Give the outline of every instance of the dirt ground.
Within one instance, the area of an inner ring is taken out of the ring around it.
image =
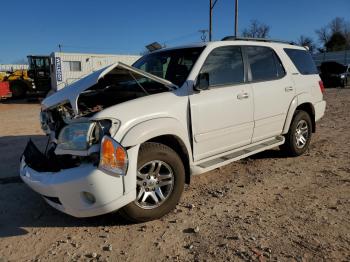
[[[126,224],[116,213],[88,219],[77,219],[61,213],[51,208],[36,194],[16,178],[17,174],[19,157],[27,139],[31,137],[43,145],[46,140],[40,130],[38,121],[39,105],[18,103],[0,104],[0,261],[205,261],[350,261],[350,93],[350,89],[328,89],[326,93],[327,107],[326,116],[319,122],[309,150],[305,155],[297,158],[286,158],[277,149],[261,153],[255,156],[193,178],[191,184],[184,193],[182,201],[173,212],[160,220],[142,224]]]

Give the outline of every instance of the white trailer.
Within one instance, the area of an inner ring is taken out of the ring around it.
[[[51,66],[50,73],[52,90],[57,91],[93,72],[107,66],[117,62],[122,62],[129,65],[133,64],[141,56],[135,55],[124,55],[102,54],[74,53],[58,52],[53,52],[50,56],[51,62]]]

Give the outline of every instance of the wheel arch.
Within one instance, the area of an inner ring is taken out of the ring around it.
[[[314,134],[316,130],[315,115],[315,111],[314,106],[309,102],[305,102],[307,103],[300,104],[296,109],[296,110],[300,110],[304,111],[308,113],[311,119],[312,125],[312,131]]]
[[[316,130],[315,115],[315,110],[313,104],[309,95],[303,94],[300,95],[295,97],[292,101],[289,107],[289,108],[285,122],[283,129],[282,134],[287,134],[288,132],[293,119],[294,114],[297,110],[301,110],[307,112],[310,116],[312,123],[312,130],[313,134]]]
[[[157,118],[159,119],[154,119],[143,122],[129,129],[122,138],[121,143],[124,147],[131,147],[137,145],[141,145],[146,142],[154,142],[163,144],[173,149],[180,157],[183,162],[185,169],[185,181],[188,185],[190,182],[190,167],[192,162],[191,158],[192,152],[188,134],[179,121],[175,119],[171,118]]]
[[[183,141],[178,137],[174,135],[162,135],[157,137],[156,137],[144,142],[153,142],[163,144],[171,148],[178,154],[182,161],[184,165],[185,171],[185,180],[186,184],[190,184],[191,175],[190,174],[190,161],[189,154],[185,145]]]

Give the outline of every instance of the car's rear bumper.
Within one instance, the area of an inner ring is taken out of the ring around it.
[[[78,167],[63,169],[57,172],[39,172],[28,166],[25,157],[22,155],[20,166],[20,177],[28,186],[38,193],[43,196],[46,202],[55,208],[63,212],[76,217],[90,217],[108,213],[115,211],[136,199],[136,175],[134,181],[132,181],[132,186],[127,187],[130,183],[131,174],[126,174],[130,177],[109,174],[102,170],[92,164],[83,164]],[[133,168],[130,168],[128,172],[134,172]]]
[[[326,106],[326,101],[323,100],[323,101],[318,102],[314,104],[315,116],[315,121],[317,121],[323,117],[325,112]]]

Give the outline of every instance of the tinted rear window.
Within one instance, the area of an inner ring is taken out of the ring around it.
[[[305,75],[318,74],[318,71],[310,53],[309,52],[305,50],[291,49],[285,48],[284,50],[292,61],[293,63],[301,74]]]
[[[285,71],[280,61],[277,57],[275,53],[271,48],[259,46],[249,46],[245,49],[247,54],[250,66],[252,77],[252,81],[257,81],[272,80],[280,78],[285,75]]]

